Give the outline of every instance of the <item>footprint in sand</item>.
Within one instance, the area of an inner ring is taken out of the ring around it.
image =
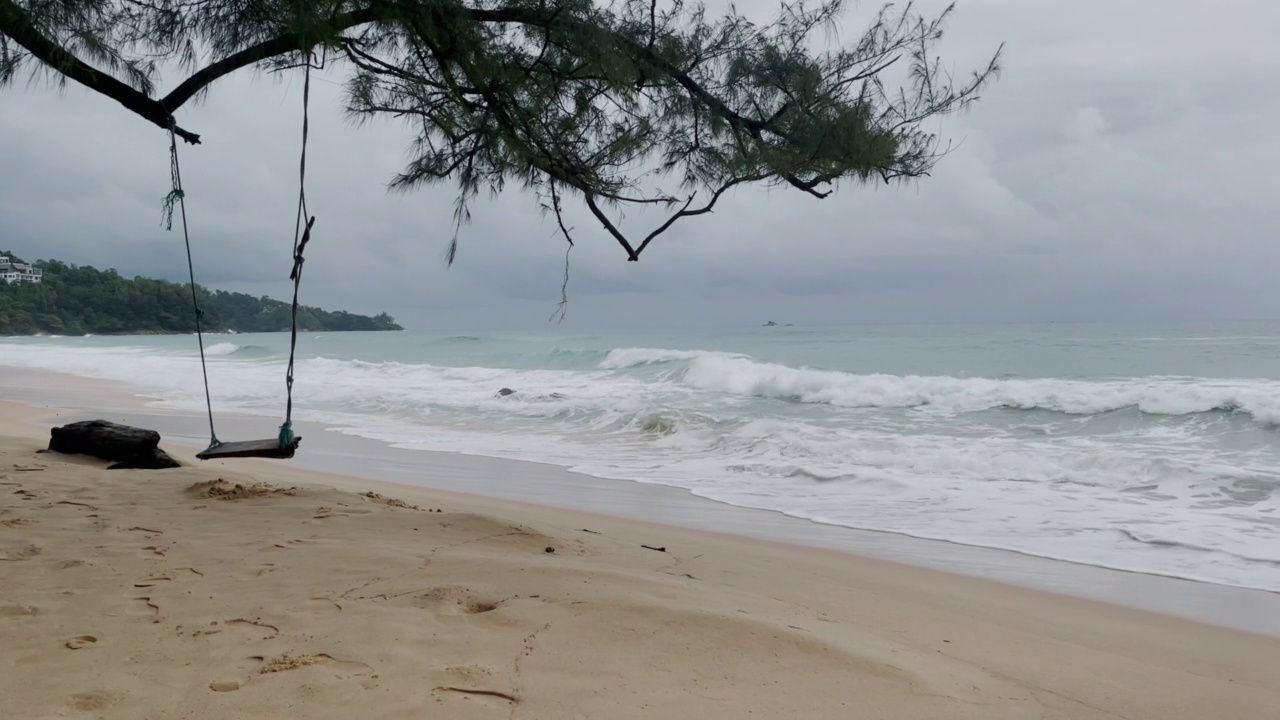
[[[261,656],[252,656],[241,659],[228,674],[233,677],[226,679],[211,681],[208,686],[211,691],[221,693],[237,691],[250,684],[254,676],[260,673],[265,659]],[[221,631],[220,626],[206,632],[213,633]],[[200,635],[203,631],[197,631],[194,635]]]
[[[313,654],[287,652],[281,655],[268,659],[259,656],[250,658],[261,663],[257,673],[261,675],[269,675],[298,669],[310,666],[323,665],[330,666],[343,672],[336,676],[340,679],[358,678],[362,689],[373,689],[380,684],[379,677],[374,671],[373,667],[360,661],[339,659],[325,653]]]
[[[81,635],[69,639],[63,644],[66,648],[74,650],[82,649],[90,647],[98,641],[96,637],[89,635]]]
[[[448,678],[448,687],[477,687],[490,684],[496,672],[491,668],[484,666],[472,664],[446,667],[444,671]]]
[[[375,492],[365,492],[358,495],[370,502],[395,508],[418,511],[422,511],[421,507],[407,503],[399,499],[391,497],[387,497]]]
[[[43,550],[39,547],[30,543],[8,543],[0,547],[0,561],[25,561],[40,554]]]
[[[160,623],[159,613],[160,609],[158,605],[153,602],[150,597],[137,597],[132,599],[128,610],[129,614],[137,616],[146,616],[150,617],[153,623]]]
[[[508,707],[518,704],[518,699],[514,696],[505,692],[476,688],[447,686],[434,688],[433,693],[439,697],[456,697],[478,703],[482,705],[497,707]]]
[[[299,539],[293,539],[283,543],[277,543],[262,549],[262,552],[269,552],[275,550],[282,549],[286,550],[291,549],[295,549],[314,544],[315,541]]]
[[[38,523],[38,521],[34,519],[22,517],[18,517],[0,521],[0,526],[12,528],[23,527],[33,525]]]
[[[171,581],[172,578],[165,576],[159,576],[155,577],[151,577],[134,583],[133,588],[147,588],[154,587],[159,584]]]
[[[157,572],[145,578],[135,581],[133,588],[144,588],[160,586],[164,586],[170,583],[192,582],[204,577],[204,573],[192,567],[168,567],[164,568],[156,568]]]
[[[493,612],[502,606],[503,600],[488,600],[461,586],[441,586],[414,597],[411,604],[416,607],[433,611],[442,615],[475,615]]]
[[[254,576],[259,577],[275,571],[276,567],[274,563],[263,563],[256,571]]]
[[[68,702],[69,707],[75,710],[88,712],[104,709],[116,701],[116,696],[111,693],[104,691],[94,691],[74,694],[70,698]]]
[[[312,665],[323,663],[331,659],[327,654],[305,654],[286,653],[268,660],[264,659],[262,667],[258,670],[259,674],[270,674],[292,670]]]
[[[241,686],[240,681],[223,681],[210,683],[209,688],[215,692],[229,692],[239,690]]]
[[[241,618],[237,618],[224,622],[226,626],[254,629],[261,632],[264,636],[262,639],[271,639],[279,635],[280,631],[276,626],[257,620],[249,620]]]
[[[37,615],[41,612],[36,606],[15,604],[0,606],[0,617],[28,617]]]
[[[312,597],[306,603],[306,607],[314,611],[327,612],[340,612],[344,609],[338,602],[328,597]]]

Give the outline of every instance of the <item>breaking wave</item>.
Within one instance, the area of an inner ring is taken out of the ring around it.
[[[402,447],[543,461],[601,477],[677,486],[720,502],[772,510],[817,522],[900,533],[1118,568],[1280,590],[1280,551],[1273,540],[1280,529],[1280,468],[1275,425],[1280,424],[1280,380],[1179,376],[1026,377],[991,362],[988,377],[958,374],[959,362],[934,365],[948,374],[861,372],[855,358],[795,344],[788,338],[785,358],[803,358],[825,367],[761,360],[767,353],[629,346],[630,338],[616,338],[598,347],[568,347],[564,338],[535,344],[502,336],[396,337],[328,334],[298,361],[294,416]],[[0,368],[24,365],[131,384],[163,407],[199,413],[205,402],[193,337],[135,339],[44,339],[0,343]],[[277,417],[282,403],[287,336],[242,336],[206,346],[211,390],[217,408]],[[497,397],[504,386],[517,392]]]

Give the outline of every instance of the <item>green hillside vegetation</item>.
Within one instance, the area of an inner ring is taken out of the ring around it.
[[[114,270],[102,270],[50,260],[33,263],[44,272],[40,284],[0,284],[0,335],[166,334],[195,332],[194,314],[188,285],[140,277],[126,279]],[[256,298],[247,294],[208,290],[197,284],[197,294],[203,314],[203,327],[206,331],[269,332],[289,330],[291,304],[266,297]],[[386,312],[372,317],[340,311],[334,312],[303,306],[298,311],[299,328],[308,331],[382,331],[403,329]]]

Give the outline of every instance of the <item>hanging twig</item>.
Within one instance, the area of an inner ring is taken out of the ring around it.
[[[563,219],[560,198],[553,182],[551,184],[552,206],[559,229],[568,243],[565,253],[565,260],[563,280],[561,290],[561,299],[549,320],[562,323],[567,313],[567,307],[569,302],[567,292],[570,275],[570,261],[569,256],[575,245],[574,241]]]

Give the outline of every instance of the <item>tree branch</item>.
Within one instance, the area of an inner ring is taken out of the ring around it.
[[[553,181],[549,184],[552,198],[552,207],[560,230],[569,245],[566,249],[564,273],[561,290],[561,299],[549,320],[556,320],[563,321],[567,313],[567,308],[569,301],[567,292],[570,276],[569,254],[576,245],[563,219],[560,198]]]
[[[94,69],[46,38],[31,24],[24,11],[11,0],[0,0],[0,31],[13,38],[36,57],[57,71],[119,102],[128,109],[167,130],[173,112],[217,79],[249,65],[299,49],[304,39],[297,33],[286,33],[244,49],[205,67],[188,78],[162,99],[157,101],[108,75]],[[769,122],[745,117],[731,109],[687,74],[661,59],[654,50],[615,34],[615,39],[653,69],[671,78],[711,111],[735,126],[745,127],[757,132],[764,130],[778,132]],[[571,19],[557,20],[557,13],[548,13],[522,8],[503,8],[498,10],[466,9],[461,14],[474,22],[499,24],[512,23],[548,29],[558,21],[572,26],[581,22]],[[328,24],[331,32],[340,33],[357,26],[383,19],[393,11],[395,3],[391,2],[335,16]],[[189,143],[200,143],[199,135],[178,128],[178,134]]]
[[[628,261],[638,261],[639,257],[638,254],[627,239],[601,210],[595,200],[594,194],[590,192],[584,192],[585,201],[593,214],[597,219],[624,249],[628,255]]]
[[[304,40],[298,33],[287,33],[244,49],[209,65],[190,76],[159,102],[165,108],[174,111],[217,79],[254,63],[301,49]],[[379,18],[373,9],[367,8],[336,16],[332,20],[334,32],[340,33],[360,25],[375,21]],[[1,4],[10,0],[0,0]]]
[[[304,39],[297,33],[285,33],[237,52],[209,65],[190,76],[162,99],[157,100],[103,72],[96,70],[41,34],[24,11],[11,0],[0,0],[0,32],[14,40],[36,58],[63,75],[97,92],[117,101],[127,109],[168,131],[175,111],[193,97],[221,77],[252,64],[300,49]],[[366,8],[336,16],[332,21],[336,33],[377,20],[380,16],[373,8]],[[200,135],[175,126],[175,133],[189,144],[200,144]]]
[[[33,56],[64,76],[116,101],[131,111],[165,130],[169,130],[173,117],[166,107],[145,94],[107,74],[96,70],[41,34],[25,11],[11,0],[0,0],[0,32],[9,37]],[[200,137],[175,125],[172,130],[189,144],[199,144]]]
[[[651,241],[671,227],[675,222],[682,218],[699,215],[711,212],[723,193],[735,186],[743,183],[759,181],[768,178],[767,174],[755,174],[731,179],[716,190],[707,204],[695,210],[689,210],[695,196],[691,195],[683,208],[671,216],[660,226],[649,234],[635,250],[636,260]]]

